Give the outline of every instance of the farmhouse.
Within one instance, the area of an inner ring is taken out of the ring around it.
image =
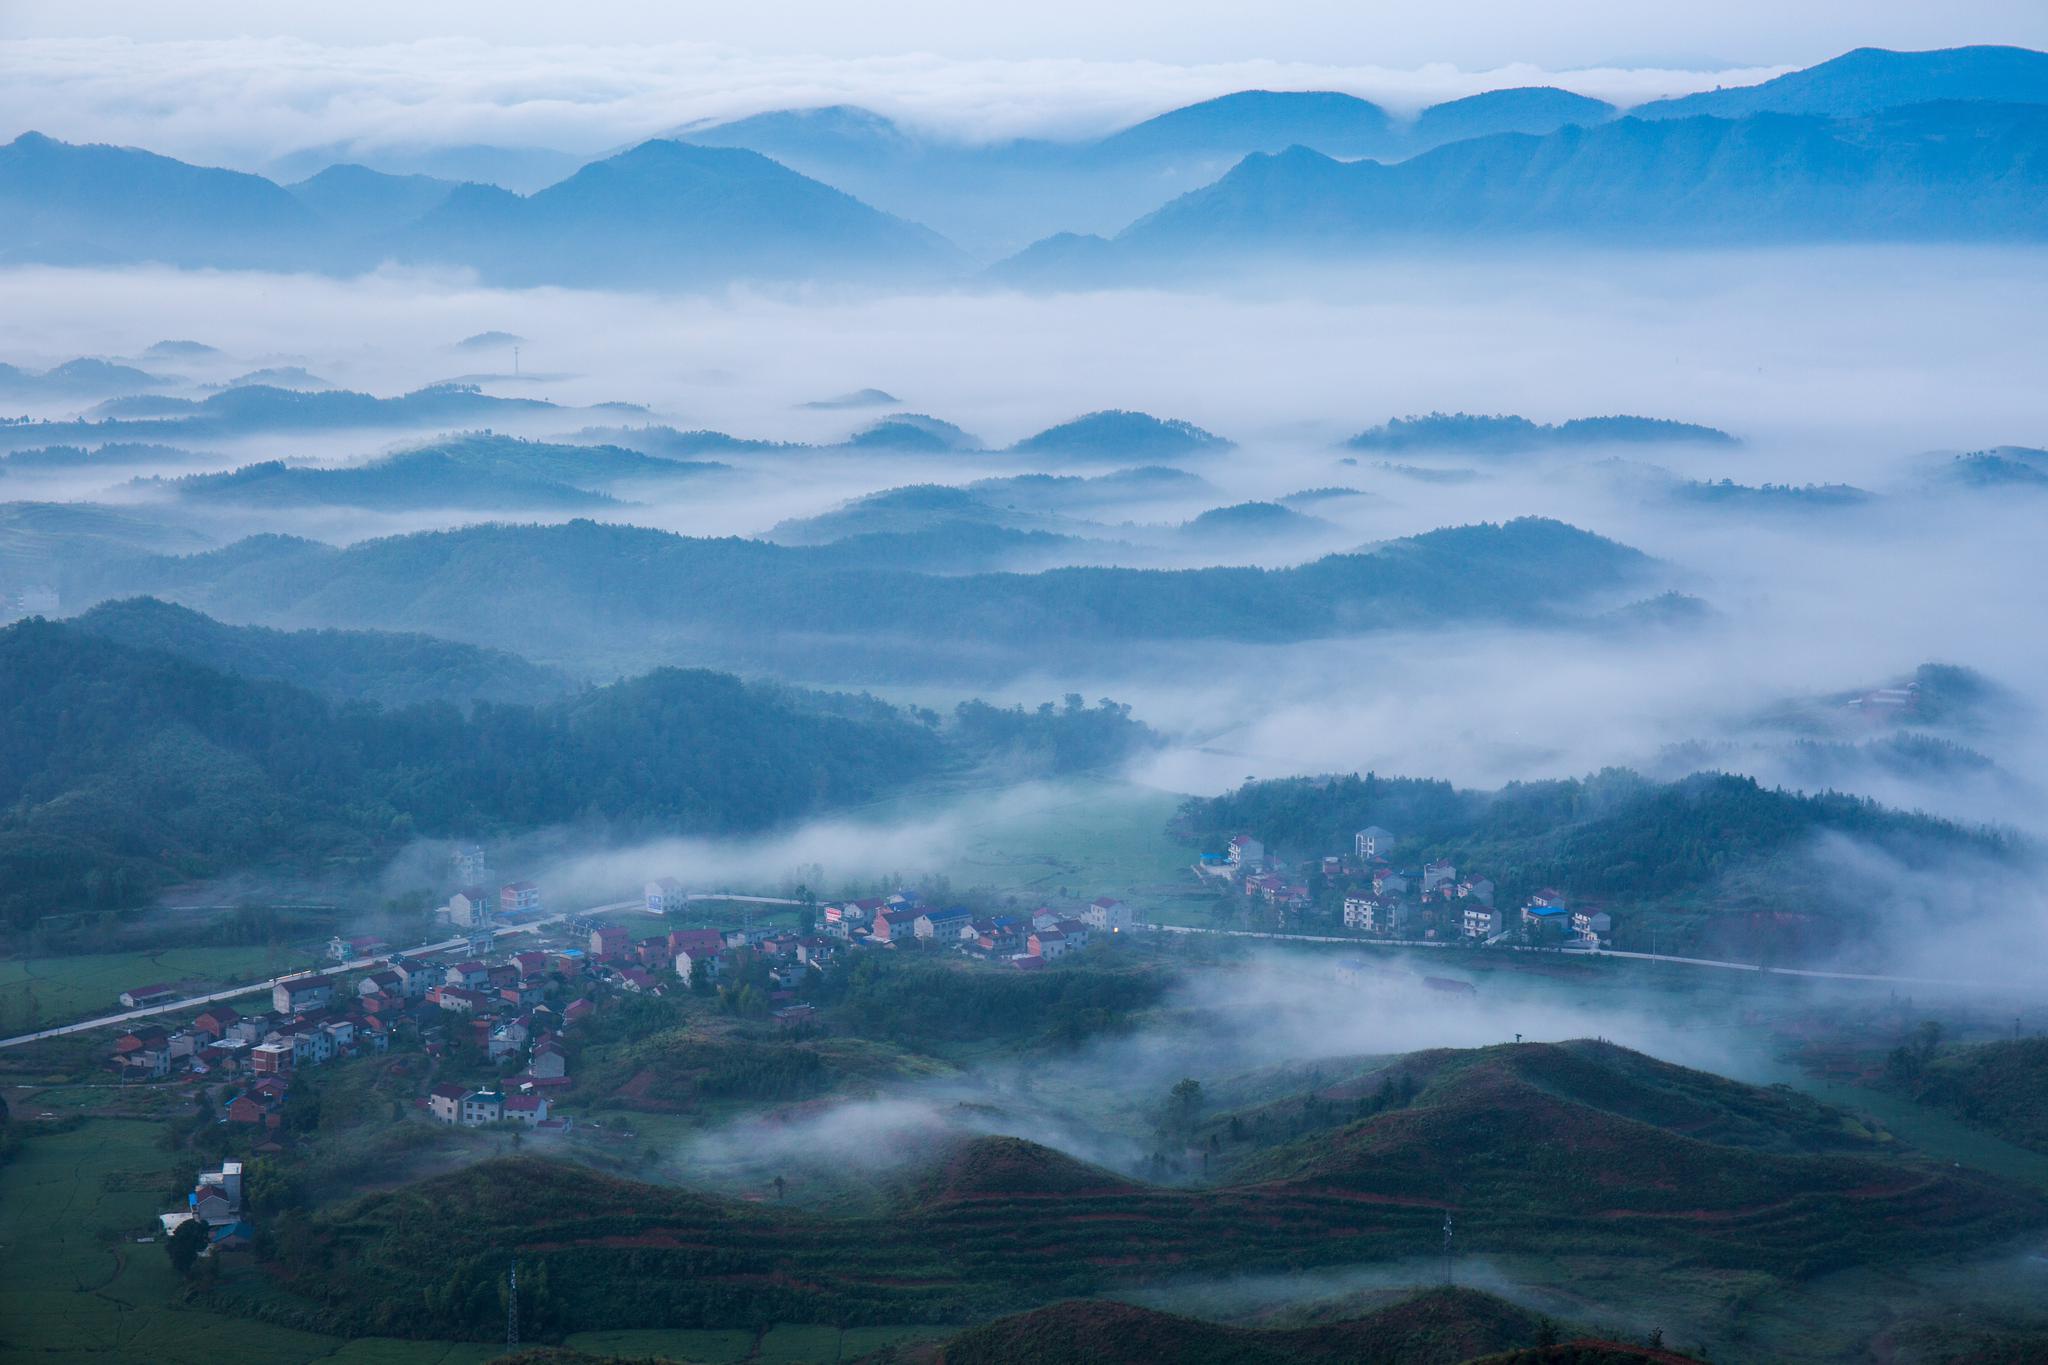
[[[273,988],[272,1000],[274,1009],[281,1014],[294,1015],[324,1008],[331,1002],[334,985],[329,977],[315,974],[278,982]]]
[[[1395,841],[1395,835],[1390,831],[1375,825],[1358,831],[1354,837],[1354,852],[1359,859],[1368,860],[1387,857]]]
[[[507,916],[539,914],[542,907],[541,894],[538,885],[531,881],[518,881],[502,886],[498,903],[500,913]]]
[[[1134,927],[1136,922],[1135,912],[1124,903],[1114,898],[1105,896],[1092,901],[1083,913],[1082,920],[1092,928],[1105,933],[1121,933]]]
[[[159,983],[129,989],[121,993],[118,998],[120,1004],[127,1009],[142,1009],[166,1003],[175,999],[177,995],[176,989],[168,984]]]

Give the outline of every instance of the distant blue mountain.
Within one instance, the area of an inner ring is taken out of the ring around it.
[[[189,164],[141,150],[100,145],[74,146],[28,131],[0,149],[0,260],[150,260],[190,266],[244,265],[273,266],[303,263],[305,242],[318,231],[312,214],[283,189],[262,177]]]
[[[752,151],[656,140],[583,168],[570,178],[526,198],[488,186],[463,185],[401,236],[399,252],[408,258],[470,265],[492,280],[516,284],[703,284],[738,278],[934,278],[956,269],[954,248],[928,229],[894,218]]]
[[[1394,419],[1353,436],[1346,444],[1351,449],[1387,453],[1454,451],[1466,453],[1515,453],[1548,448],[1616,444],[1735,444],[1733,436],[1716,428],[1671,420],[1624,415],[1572,419],[1558,424],[1540,424],[1518,415],[1431,414]]]
[[[420,175],[392,175],[355,165],[333,165],[307,179],[286,187],[288,192],[326,224],[340,232],[375,238],[404,227],[441,205],[457,187],[456,182]]]
[[[1234,160],[1254,151],[1277,151],[1293,145],[1311,145],[1335,157],[1354,157],[1384,153],[1394,141],[1394,122],[1380,106],[1348,94],[1325,91],[1306,92],[1245,90],[1172,110],[1099,140],[1086,149],[1091,160],[1115,162],[1219,156]]]
[[[37,374],[8,364],[0,364],[0,397],[18,398],[67,399],[98,397],[111,394],[135,394],[169,386],[172,380],[131,366],[96,358],[80,357]]]
[[[1417,152],[1446,143],[1505,132],[1546,134],[1571,125],[1592,126],[1612,119],[1619,111],[1610,103],[1553,87],[1520,87],[1485,92],[1428,107],[1418,116],[1407,137]],[[1328,153],[1328,149],[1304,138],[1294,141]]]
[[[2048,54],[2016,47],[1973,46],[1920,52],[1865,48],[1753,86],[1726,88],[1648,103],[1629,111],[1638,118],[1663,119],[1708,115],[1727,118],[1762,113],[1802,114],[1833,118],[1860,117],[1907,105],[1956,100],[2048,104]]]
[[[1232,449],[1233,442],[1179,419],[1161,419],[1142,412],[1110,410],[1091,413],[1047,429],[1017,442],[1011,449],[1023,454],[1074,457],[1160,460],[1207,450]]]
[[[1764,113],[1746,118],[1622,119],[1590,128],[1571,126],[1542,137],[1506,134],[1449,144],[1401,163],[1341,162],[1306,149],[1248,157],[1216,184],[1181,197],[1131,226],[1105,247],[1034,248],[991,272],[1007,282],[1071,282],[1057,268],[1078,258],[1088,284],[1139,277],[1162,267],[1203,267],[1255,256],[1327,258],[1328,252],[1385,241],[1597,240],[1641,245],[1814,240],[2039,240],[2048,234],[2048,106],[1954,102],[1912,106],[1850,121]]]
[[[656,140],[583,168],[567,179],[525,198],[494,186],[388,175],[355,166],[332,167],[287,190],[259,176],[199,167],[134,149],[69,145],[29,132],[0,150],[0,259],[94,264],[157,261],[180,265],[354,271],[390,258],[472,267],[497,282],[585,285],[714,285],[738,279],[934,278],[958,269],[957,252],[931,231],[892,217],[755,153]]]

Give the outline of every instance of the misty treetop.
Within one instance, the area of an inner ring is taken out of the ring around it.
[[[589,666],[637,646],[640,658],[682,655],[753,667],[771,649],[827,650],[835,657],[883,642],[901,667],[960,653],[1003,658],[1061,640],[1077,646],[1196,640],[1287,641],[1454,621],[1564,622],[1585,602],[1654,585],[1657,562],[1630,547],[1554,520],[1522,519],[1449,528],[1281,569],[1217,567],[1178,570],[1061,568],[1034,573],[938,574],[856,562],[830,547],[786,546],[736,538],[689,538],[646,528],[581,521],[537,526],[487,525],[370,540],[339,549],[286,537],[257,537],[207,554],[73,562],[57,584],[70,599],[153,593],[238,620],[411,630],[480,643],[519,642],[518,652],[547,661],[575,656]]]
[[[1518,415],[1479,415],[1433,412],[1424,416],[1400,417],[1355,435],[1346,444],[1354,450],[1397,453],[1442,449],[1481,453],[1512,453],[1550,448],[1604,444],[1645,444],[1698,443],[1723,446],[1735,444],[1733,436],[1712,427],[1666,419],[1624,415],[1571,419],[1554,425],[1539,423]]]
[[[538,704],[478,702],[466,711],[445,701],[390,708],[330,701],[289,683],[237,676],[165,652],[128,646],[35,618],[0,632],[0,916],[17,925],[54,910],[130,906],[167,882],[248,866],[303,868],[340,858],[381,859],[414,835],[460,836],[571,823],[606,831],[730,833],[759,829],[988,761],[1015,771],[1051,772],[1103,765],[1151,740],[1116,704],[1008,711],[969,706],[950,725],[867,699],[834,708],[816,697],[701,670],[670,669]]]

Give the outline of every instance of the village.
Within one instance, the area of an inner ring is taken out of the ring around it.
[[[1276,928],[1299,926],[1305,916],[1320,911],[1353,932],[1383,940],[1409,942],[1471,942],[1486,946],[1504,944],[1576,951],[1595,951],[1612,940],[1614,917],[1598,903],[1548,887],[1534,891],[1512,915],[1495,904],[1496,884],[1486,876],[1463,877],[1450,861],[1433,861],[1405,869],[1390,860],[1398,837],[1385,827],[1369,826],[1354,833],[1351,849],[1292,867],[1269,855],[1262,841],[1246,833],[1233,837],[1224,850],[1204,853],[1194,870],[1203,881],[1262,909]]]
[[[807,896],[769,901],[796,910],[796,927],[753,925],[753,904],[770,898],[743,898],[740,926],[633,929],[618,921],[636,912],[665,925],[695,899],[675,877],[647,882],[639,905],[547,916],[538,883],[525,879],[486,889],[481,851],[463,847],[454,856],[463,882],[436,914],[463,934],[452,947],[394,952],[379,938],[335,938],[326,949],[334,967],[279,979],[260,1000],[207,1003],[182,1024],[134,1023],[114,1040],[105,1065],[122,1083],[191,1086],[252,1159],[281,1155],[291,1145],[294,1078],[329,1064],[414,1046],[437,1064],[466,1058],[473,1076],[434,1083],[412,1105],[417,1120],[466,1129],[493,1128],[534,1140],[560,1138],[575,1126],[558,1102],[572,1083],[570,1042],[579,1026],[608,1003],[636,996],[747,990],[772,1028],[802,1035],[817,1029],[818,1011],[807,997],[823,971],[848,952],[942,952],[1020,971],[1038,971],[1086,948],[1094,937],[1130,932],[1140,921],[1128,904],[1104,896],[1071,913],[1046,907],[1024,914],[979,914],[966,907],[930,905],[914,891],[818,904]],[[168,1237],[190,1222],[204,1235],[200,1256],[249,1245],[243,1162],[234,1159],[202,1173],[182,1202],[159,1218]],[[147,1010],[177,998],[178,988],[160,983],[122,991],[123,1007]]]

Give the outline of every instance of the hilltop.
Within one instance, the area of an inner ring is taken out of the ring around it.
[[[1169,1277],[1249,1273],[1402,1258],[1433,1247],[1446,1209],[1470,1242],[1498,1254],[1597,1255],[1618,1275],[1659,1276],[1679,1246],[1688,1264],[1785,1283],[1844,1267],[1886,1265],[1974,1245],[2039,1222],[2039,1200],[1984,1176],[1927,1165],[1869,1138],[1858,1147],[1836,1115],[1834,1143],[1816,1145],[1829,1110],[1807,1117],[1786,1109],[1787,1140],[1752,1142],[1781,1101],[1769,1093],[1641,1060],[1602,1044],[1506,1046],[1442,1055],[1412,1102],[1268,1154],[1251,1177],[1218,1188],[1164,1188],[1116,1178],[1015,1139],[975,1139],[927,1158],[926,1197],[885,1217],[836,1217],[643,1185],[532,1157],[494,1161],[316,1212],[309,1233],[322,1244],[351,1248],[345,1271],[291,1274],[289,1287],[310,1302],[299,1321],[363,1333],[444,1334],[479,1326],[496,1301],[472,1291],[497,1272],[490,1251],[517,1243],[543,1267],[552,1291],[541,1331],[803,1321],[872,1322],[961,1321]]]
[[[1518,415],[1431,414],[1394,419],[1351,437],[1345,444],[1355,450],[1394,453],[1440,449],[1466,452],[1511,453],[1547,448],[1609,444],[1654,444],[1691,443],[1733,445],[1733,436],[1712,427],[1670,420],[1623,415],[1572,419],[1558,424],[1540,424]]]
[[[1035,455],[1150,460],[1164,460],[1199,452],[1231,449],[1235,444],[1188,422],[1175,419],[1161,419],[1139,411],[1109,410],[1084,415],[1026,437],[1010,447],[1015,452]]]
[[[522,653],[546,663],[574,657],[584,668],[645,665],[678,656],[758,667],[764,658],[828,649],[835,670],[854,668],[866,657],[896,674],[986,666],[1024,640],[1130,643],[1135,640],[1294,640],[1448,621],[1565,621],[1601,598],[1651,586],[1659,566],[1634,549],[1555,521],[1528,519],[1449,528],[1281,570],[1065,568],[1027,574],[928,575],[885,563],[851,562],[831,547],[784,546],[749,540],[689,538],[642,528],[577,521],[547,526],[479,526],[366,541],[342,550],[278,540],[247,542],[211,554],[78,565],[60,587],[71,602],[148,593],[243,622],[409,630],[485,644],[519,638]],[[970,497],[952,490],[917,493],[917,499]]]
[[[104,602],[66,623],[72,628],[127,647],[162,651],[225,673],[283,682],[331,697],[394,706],[436,701],[465,705],[476,700],[529,703],[557,698],[572,688],[569,678],[505,651],[437,639],[430,636],[374,631],[284,631],[261,627],[227,625],[191,610],[148,597]]]
[[[1246,831],[1292,858],[1349,848],[1353,832],[1374,825],[1399,832],[1394,854],[1407,866],[1442,858],[1497,882],[1497,903],[1510,910],[1546,886],[1635,915],[1651,914],[1665,929],[1665,950],[1689,941],[1722,952],[1832,952],[1867,943],[1878,900],[1843,891],[1836,873],[1807,856],[1821,839],[1838,835],[1911,862],[1930,857],[1978,858],[1997,865],[2017,853],[2006,836],[1832,792],[1805,794],[1766,787],[1746,776],[1704,771],[1667,783],[1612,768],[1582,779],[1515,782],[1495,792],[1465,791],[1441,781],[1365,774],[1247,783],[1230,794],[1186,802],[1178,820],[1185,838],[1208,849]],[[1646,928],[1619,946],[1649,947]]]

